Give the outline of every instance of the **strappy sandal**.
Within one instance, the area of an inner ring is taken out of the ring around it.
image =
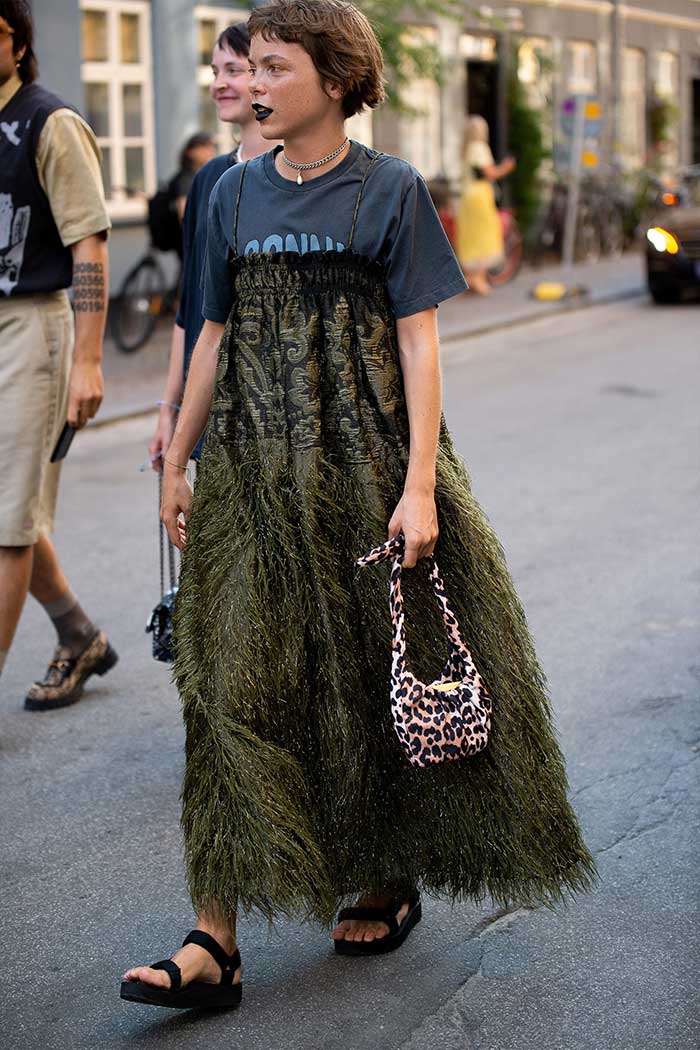
[[[181,969],[171,958],[151,964],[151,968],[164,970],[169,974],[171,982],[170,989],[156,987],[138,980],[124,980],[121,985],[120,997],[127,1001],[172,1008],[230,1009],[239,1006],[242,998],[242,984],[232,984],[236,970],[241,966],[241,957],[238,948],[229,956],[214,938],[202,931],[192,930],[183,942],[183,947],[191,942],[198,945],[210,953],[221,969],[221,980],[219,985],[196,980],[181,988]]]
[[[409,897],[408,911],[400,925],[396,917],[403,906],[404,900],[393,900],[385,907],[357,906],[341,910],[338,916],[338,922],[349,920],[360,920],[385,923],[389,928],[389,933],[382,937],[369,941],[351,941],[344,939],[334,940],[335,950],[338,954],[361,956],[380,954],[392,951],[401,946],[412,929],[422,918],[420,894],[416,891]]]

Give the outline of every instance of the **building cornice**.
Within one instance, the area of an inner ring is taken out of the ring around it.
[[[622,3],[617,5],[617,10],[620,17],[631,20],[695,31],[700,31],[700,19],[681,15],[637,7],[629,4]],[[587,12],[593,14],[612,14],[616,5],[610,0],[517,0],[523,5],[536,7]],[[692,2],[700,4],[700,0],[692,0]],[[497,9],[494,14],[498,14]]]

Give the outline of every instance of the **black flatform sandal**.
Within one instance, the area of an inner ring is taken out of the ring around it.
[[[352,907],[341,910],[338,916],[338,922],[349,920],[362,920],[386,923],[389,928],[389,933],[382,937],[369,941],[349,941],[345,939],[334,940],[335,952],[343,955],[366,956],[380,954],[392,951],[400,947],[412,929],[422,918],[420,894],[416,891],[410,896],[408,911],[400,925],[396,918],[403,905],[404,900],[393,900],[385,907],[374,907],[366,906]]]
[[[199,1008],[204,1009],[231,1009],[239,1006],[242,998],[242,984],[232,984],[236,970],[241,966],[241,957],[238,948],[229,956],[214,938],[202,931],[194,930],[183,940],[183,947],[189,943],[194,943],[208,951],[220,967],[222,972],[219,985],[196,980],[181,988],[181,969],[171,958],[151,964],[152,969],[162,969],[169,974],[171,982],[170,989],[156,987],[137,980],[122,981],[120,995],[123,1000],[177,1009]]]

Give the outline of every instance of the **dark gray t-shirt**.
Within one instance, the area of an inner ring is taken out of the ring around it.
[[[233,243],[235,207],[243,165],[236,165],[223,174],[214,187],[210,196],[206,263],[203,276],[203,316],[209,320],[225,324],[235,299],[228,262],[235,256],[256,252],[346,250],[362,178],[372,158],[377,157],[365,184],[351,249],[381,263],[385,269],[389,298],[396,318],[409,316],[466,290],[466,283],[421,176],[410,164],[398,158],[381,154],[353,141],[346,157],[332,171],[299,185],[278,175],[273,157],[281,146],[249,162],[242,189],[236,247]]]

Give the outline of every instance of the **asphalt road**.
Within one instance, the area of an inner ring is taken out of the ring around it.
[[[564,908],[500,914],[489,901],[454,907],[428,900],[423,922],[400,952],[381,960],[336,959],[323,930],[288,923],[272,931],[252,918],[241,922],[245,991],[241,1012],[213,1017],[150,1010],[118,1000],[119,975],[126,965],[168,955],[191,926],[191,910],[183,882],[178,821],[183,738],[178,701],[166,667],[152,663],[143,626],[157,591],[156,489],[152,478],[137,472],[152,421],[140,419],[79,436],[66,465],[57,540],[64,564],[86,607],[106,626],[123,659],[71,709],[39,715],[21,711],[23,689],[44,667],[54,639],[40,609],[29,604],[0,687],[0,824],[3,946],[0,1039],[4,1050],[118,1050],[126,1048],[292,1050],[697,1050],[700,1015],[697,992],[700,825],[698,782],[700,735],[698,483],[700,350],[697,305],[659,310],[640,300],[555,318],[447,347],[444,367],[447,420],[472,472],[475,489],[504,543],[549,679],[575,805],[601,872],[598,888]]]

